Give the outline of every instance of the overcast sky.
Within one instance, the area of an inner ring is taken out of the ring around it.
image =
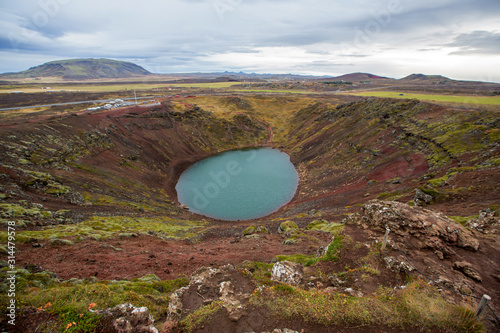
[[[500,0],[213,0],[0,0],[0,73],[24,70],[51,60],[78,58],[108,58],[134,62],[155,73],[238,71],[262,73],[284,73],[326,75],[338,75],[355,72],[368,72],[389,77],[400,78],[413,73],[440,74],[451,78],[500,82]]]

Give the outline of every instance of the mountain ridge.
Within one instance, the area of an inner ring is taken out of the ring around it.
[[[402,82],[420,84],[436,82],[442,83],[465,82],[476,82],[465,80],[456,80],[440,75],[429,75],[418,73],[414,73],[398,79],[398,78],[387,77],[365,72],[357,72],[344,74],[339,76],[295,74],[263,73],[250,73],[225,71],[205,73],[200,72],[186,73],[167,73],[163,74],[153,73],[134,63],[124,61],[102,58],[97,59],[91,58],[83,58],[79,59],[70,59],[50,61],[40,65],[34,66],[24,71],[5,73],[0,74],[0,79],[9,80],[13,79],[40,78],[57,78],[65,80],[79,81],[97,79],[110,79],[129,78],[154,75],[159,76],[176,74],[195,78],[200,77],[227,76],[231,78],[240,79],[307,80],[312,80],[320,82],[325,81],[366,82],[391,83]]]
[[[29,68],[28,70],[15,73],[7,73],[0,75],[0,77],[9,78],[51,77],[60,77],[66,80],[82,80],[108,78],[124,78],[151,74],[150,72],[138,65],[130,62],[121,61],[101,58],[102,59],[73,59],[53,61]]]
[[[456,81],[454,80],[449,78],[441,75],[429,75],[418,73],[419,74],[416,73],[409,75],[398,80],[403,81],[418,81],[422,82],[429,81]]]

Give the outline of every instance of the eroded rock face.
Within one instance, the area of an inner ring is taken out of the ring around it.
[[[98,311],[94,311],[101,314],[105,317],[104,326],[106,332],[127,333],[158,333],[158,330],[154,326],[154,319],[150,314],[148,308],[144,307],[135,307],[129,303],[124,303],[110,309]]]
[[[219,268],[203,267],[195,271],[191,277],[190,284],[186,287],[181,288],[171,295],[169,304],[167,325],[174,327],[176,323],[197,309],[212,302],[217,301],[221,302],[221,306],[225,309],[232,320],[237,321],[246,313],[246,306],[253,290],[253,286],[248,283],[232,265],[227,265]]]
[[[479,242],[470,231],[447,217],[441,213],[419,207],[411,207],[403,203],[392,201],[371,200],[363,206],[364,217],[358,214],[353,214],[346,219],[344,223],[352,224],[367,228],[383,231],[388,228],[394,233],[403,236],[411,235],[422,239],[425,247],[436,250],[445,250],[449,245],[461,247],[469,250],[476,251],[479,249]]]
[[[303,266],[299,264],[287,261],[283,261],[281,262],[277,262],[273,267],[272,271],[271,280],[292,285],[293,286],[298,286],[303,283],[304,275],[303,270]]]
[[[469,263],[464,261],[460,261],[462,262],[454,262],[453,267],[456,270],[460,271],[465,275],[479,282],[482,282],[482,279],[478,271],[473,268],[472,264]]]
[[[416,188],[415,193],[414,202],[416,206],[422,206],[423,204],[427,204],[431,203],[434,198],[430,195],[425,193],[420,189]]]

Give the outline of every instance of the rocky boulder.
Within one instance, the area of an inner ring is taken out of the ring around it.
[[[431,195],[427,194],[420,189],[418,188],[415,190],[414,203],[417,206],[423,206],[424,204],[428,204],[432,202],[434,198]]]
[[[103,330],[104,332],[123,333],[158,333],[158,330],[154,326],[154,319],[150,314],[148,308],[144,307],[135,307],[129,303],[124,303],[110,309],[105,310],[89,311],[103,315],[104,319]]]
[[[303,266],[297,263],[286,261],[278,262],[273,266],[271,280],[278,282],[289,284],[293,286],[298,286],[303,283],[304,277]]]
[[[247,279],[231,265],[227,265],[219,268],[203,267],[198,269],[192,275],[188,286],[179,289],[171,295],[168,310],[168,319],[162,332],[170,331],[165,327],[175,327],[178,322],[190,314],[203,306],[208,305],[216,301],[221,302],[221,307],[226,310],[230,319],[237,321],[245,314],[246,306],[254,288],[251,282]]]
[[[475,251],[479,250],[479,242],[470,231],[441,213],[419,207],[411,207],[406,204],[394,201],[389,201],[371,200],[364,205],[362,209],[365,216],[357,214],[352,214],[343,221],[347,224],[357,225],[363,228],[369,228],[383,232],[388,227],[391,232],[401,236],[406,236],[410,235],[421,239],[424,243],[424,247],[436,250],[441,250],[446,249],[448,245],[456,246],[470,250]]]
[[[479,211],[479,217],[473,218],[466,222],[466,227],[477,230],[483,233],[498,233],[500,225],[500,217],[495,216],[495,212],[489,209],[485,210]]]
[[[478,271],[474,269],[470,263],[463,261],[459,262],[454,262],[453,264],[453,268],[461,272],[468,277],[479,282],[482,282],[482,279]]]
[[[408,274],[415,269],[414,268],[411,264],[410,264],[401,256],[396,257],[388,256],[389,257],[384,257],[384,260],[386,264],[387,268],[397,273],[404,273]]]

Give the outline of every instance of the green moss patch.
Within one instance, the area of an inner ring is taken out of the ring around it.
[[[16,204],[4,203],[0,203],[0,217],[5,218],[31,217],[34,218],[50,218],[53,214],[49,211],[45,211],[38,208],[27,208],[23,206]]]
[[[53,176],[47,173],[25,170],[23,170],[25,174],[29,176],[29,180],[25,182],[25,186],[37,188],[41,188],[43,192],[48,194],[55,195],[59,196],[67,194],[71,192],[70,188],[61,184],[59,180],[58,180]]]
[[[198,221],[179,220],[168,217],[132,217],[116,216],[110,217],[94,216],[82,222],[74,225],[62,225],[47,227],[43,230],[18,232],[19,236],[25,236],[25,238],[34,238],[43,239],[68,237],[105,239],[122,235],[131,235],[146,234],[153,235],[160,238],[179,239],[186,239],[193,238],[201,234],[207,228],[208,222]]]
[[[243,231],[243,235],[246,236],[262,233],[269,233],[269,231],[267,227],[263,226],[249,226]]]
[[[58,316],[61,324],[59,328],[60,332],[94,332],[101,317],[88,311],[89,306],[98,311],[128,302],[138,307],[144,306],[148,308],[155,320],[163,319],[167,316],[169,298],[168,293],[187,285],[190,281],[186,278],[181,278],[174,280],[160,281],[149,276],[128,281],[115,281],[73,280],[60,282],[53,274],[48,272],[34,273],[19,269],[17,276],[17,294],[18,306],[23,307],[32,306],[46,311],[51,314]],[[0,303],[4,309],[9,300],[3,292],[0,298]],[[7,268],[0,271],[1,280],[5,282]],[[65,330],[69,323],[77,323],[71,326],[69,330]]]
[[[261,285],[267,285],[271,284],[271,279],[273,264],[264,263],[255,261],[243,261],[238,267],[245,275],[251,276],[254,281]]]
[[[465,217],[459,216],[448,216],[449,218],[462,225],[465,225],[467,221],[471,220],[471,219],[479,217],[479,215],[476,215],[472,216]]]
[[[281,223],[279,227],[279,231],[284,233],[288,232],[293,229],[299,229],[297,224],[293,221],[289,220],[286,221]]]
[[[310,266],[315,264],[319,261],[335,261],[339,260],[340,251],[344,245],[344,237],[341,235],[336,235],[328,247],[325,254],[319,257],[312,255],[295,254],[291,255],[277,255],[272,261],[289,261],[299,263],[305,266]]]
[[[180,327],[182,328],[182,332],[187,332],[185,333],[193,332],[198,329],[202,327],[203,323],[204,323],[212,319],[212,318],[218,311],[222,309],[223,305],[223,301],[215,301],[207,305],[201,307],[194,312],[190,314],[184,319],[180,323]]]
[[[327,221],[323,219],[319,220],[317,220],[310,222],[308,226],[306,227],[306,231],[310,231],[314,230],[319,231],[335,234],[339,232],[343,229],[343,225],[339,223],[330,223]]]

